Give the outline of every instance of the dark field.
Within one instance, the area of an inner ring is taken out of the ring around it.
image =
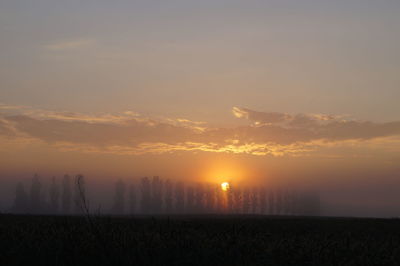
[[[0,265],[149,265],[400,265],[400,219],[309,218],[289,217],[234,216],[200,216],[146,217],[93,217],[89,219],[82,217],[44,216],[24,216],[0,215]]]

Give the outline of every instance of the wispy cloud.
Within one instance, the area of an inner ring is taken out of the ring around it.
[[[232,112],[236,118],[244,118],[254,122],[257,124],[276,124],[284,122],[289,120],[293,117],[289,115],[284,113],[272,112],[259,112],[244,108],[234,107],[232,108]]]
[[[244,118],[252,122],[256,125],[279,125],[288,127],[289,126],[301,126],[308,125],[320,122],[329,121],[337,121],[344,116],[333,115],[319,114],[299,114],[293,115],[285,113],[275,112],[264,112],[256,111],[249,109],[245,108],[233,107],[232,112],[236,118]]]
[[[279,143],[291,143],[301,141],[310,141],[322,139],[322,140],[331,141],[355,139],[362,139],[366,140],[381,137],[400,135],[400,121],[396,121],[384,123],[379,123],[368,121],[362,121],[347,119],[343,119],[343,116],[306,114],[300,114],[292,115],[280,113],[260,112],[248,109],[235,107],[234,112],[243,114],[239,118],[245,118],[252,122],[253,126],[248,128],[246,133],[261,141],[273,141]]]
[[[345,120],[340,116],[317,114],[299,114],[293,115],[275,112],[267,113],[234,107],[232,111],[236,117],[247,119],[252,123],[250,125],[230,128],[212,127],[203,122],[192,121],[184,118],[169,118],[157,119],[143,116],[132,111],[110,114],[85,114],[73,112],[58,112],[25,107],[23,108],[8,108],[6,112],[0,115],[0,135],[10,138],[36,139],[63,151],[74,151],[94,153],[106,153],[126,155],[138,155],[148,153],[204,152],[242,154],[248,154],[260,156],[295,156],[306,155],[318,151],[322,148],[331,149],[338,147],[350,147],[356,144],[367,148],[370,142],[376,144],[379,139],[380,146],[388,146],[388,143],[397,143],[400,135],[400,122],[379,123],[351,120]]]
[[[12,105],[8,104],[0,103],[0,109],[1,111],[16,110],[20,110],[29,108],[29,107],[21,105]]]
[[[63,40],[54,42],[44,45],[44,48],[51,51],[62,51],[75,50],[89,47],[94,45],[96,40],[92,39],[87,39],[83,38],[81,39]]]
[[[185,142],[172,144],[163,142],[147,142],[141,143],[135,146],[115,145],[101,146],[97,146],[82,144],[76,145],[76,143],[64,142],[58,142],[54,145],[62,151],[77,151],[87,153],[98,153],[122,155],[140,155],[149,153],[154,154],[158,154],[182,152],[209,152],[218,153],[245,154],[263,156],[268,155],[278,157],[287,155],[296,156],[304,153],[313,151],[313,147],[311,145],[303,144],[279,145],[273,143],[269,144],[263,144],[251,143],[239,145],[233,144],[204,143],[192,142]]]

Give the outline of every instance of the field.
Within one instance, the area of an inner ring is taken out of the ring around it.
[[[317,218],[297,217],[241,216],[194,216],[120,217],[88,217],[0,215],[0,265],[157,265],[400,265],[400,219]]]

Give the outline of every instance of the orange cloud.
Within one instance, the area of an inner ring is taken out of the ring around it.
[[[13,138],[36,139],[63,151],[75,151],[93,153],[105,153],[127,155],[137,155],[149,153],[156,154],[182,152],[206,152],[255,155],[260,156],[296,156],[305,155],[316,152],[322,148],[330,148],[357,143],[366,147],[373,141],[386,139],[393,142],[396,136],[400,136],[400,122],[379,123],[344,120],[337,116],[327,115],[310,115],[304,114],[292,115],[281,113],[264,113],[235,107],[232,111],[236,117],[247,119],[255,123],[250,125],[230,128],[209,127],[206,123],[193,121],[182,118],[175,119],[169,118],[156,119],[145,117],[131,111],[114,114],[89,115],[71,112],[61,112],[47,111],[28,108],[10,108],[14,111],[0,114],[0,135]]]

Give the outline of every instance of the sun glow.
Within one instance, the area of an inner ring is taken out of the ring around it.
[[[224,191],[228,191],[230,188],[230,184],[228,182],[225,182],[221,183],[221,189]]]

